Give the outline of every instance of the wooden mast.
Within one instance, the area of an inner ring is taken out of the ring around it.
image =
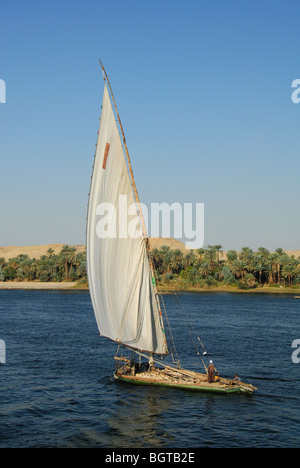
[[[134,193],[142,226],[144,239],[151,272],[152,278],[152,282],[154,291],[159,313],[159,317],[162,331],[165,337],[166,352],[168,354],[166,338],[161,309],[158,292],[156,284],[154,266],[151,253],[151,249],[149,240],[144,219],[136,186],[134,178],[132,166],[127,146],[124,132],[114,97],[108,76],[102,63],[99,58],[99,62],[102,68],[104,81],[106,80],[108,84],[119,124],[122,135],[129,170],[131,181],[132,186]]]

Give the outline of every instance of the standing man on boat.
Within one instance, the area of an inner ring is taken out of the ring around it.
[[[208,367],[207,374],[208,382],[211,383],[215,381],[215,371],[214,367],[213,362],[211,359]]]

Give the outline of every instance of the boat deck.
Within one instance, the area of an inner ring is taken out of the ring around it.
[[[138,372],[133,375],[131,372],[127,372],[122,369],[117,370],[114,375],[115,379],[136,384],[165,386],[185,389],[197,391],[224,393],[244,393],[251,394],[257,389],[250,384],[217,377],[215,382],[209,383],[207,379],[207,375],[181,369],[177,369],[163,368],[165,369],[156,368],[145,372]]]

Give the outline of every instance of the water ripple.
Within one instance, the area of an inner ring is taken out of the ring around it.
[[[66,293],[62,291],[8,291],[0,290],[1,338],[6,341],[7,363],[0,366],[1,397],[0,402],[0,447],[98,447],[121,448],[139,447],[160,448],[235,447],[300,447],[300,427],[298,417],[300,408],[299,367],[291,362],[291,343],[297,336],[300,318],[298,302],[287,297],[234,294],[182,294],[181,299],[204,343],[208,347],[218,368],[230,378],[235,372],[258,387],[258,391],[251,399],[240,395],[220,395],[200,394],[171,389],[133,386],[115,381],[112,377],[115,344],[99,337],[88,293],[82,292]],[[173,308],[171,296],[166,296],[165,300],[179,352],[183,352],[182,364],[199,370],[197,358],[191,362],[194,353],[191,343],[183,337],[183,326],[177,317],[170,317]]]

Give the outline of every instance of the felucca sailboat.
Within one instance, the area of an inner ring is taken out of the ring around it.
[[[196,390],[227,393],[238,392],[252,393],[254,389],[252,385],[219,377],[209,384],[206,365],[204,373],[181,369],[179,362],[166,365],[166,358],[169,354],[162,314],[161,302],[157,287],[149,240],[147,234],[124,133],[109,80],[100,60],[105,84],[100,122],[90,189],[87,222],[87,268],[90,293],[97,324],[101,335],[117,343],[115,379],[136,384],[159,385]],[[120,349],[125,355],[119,354]]]

